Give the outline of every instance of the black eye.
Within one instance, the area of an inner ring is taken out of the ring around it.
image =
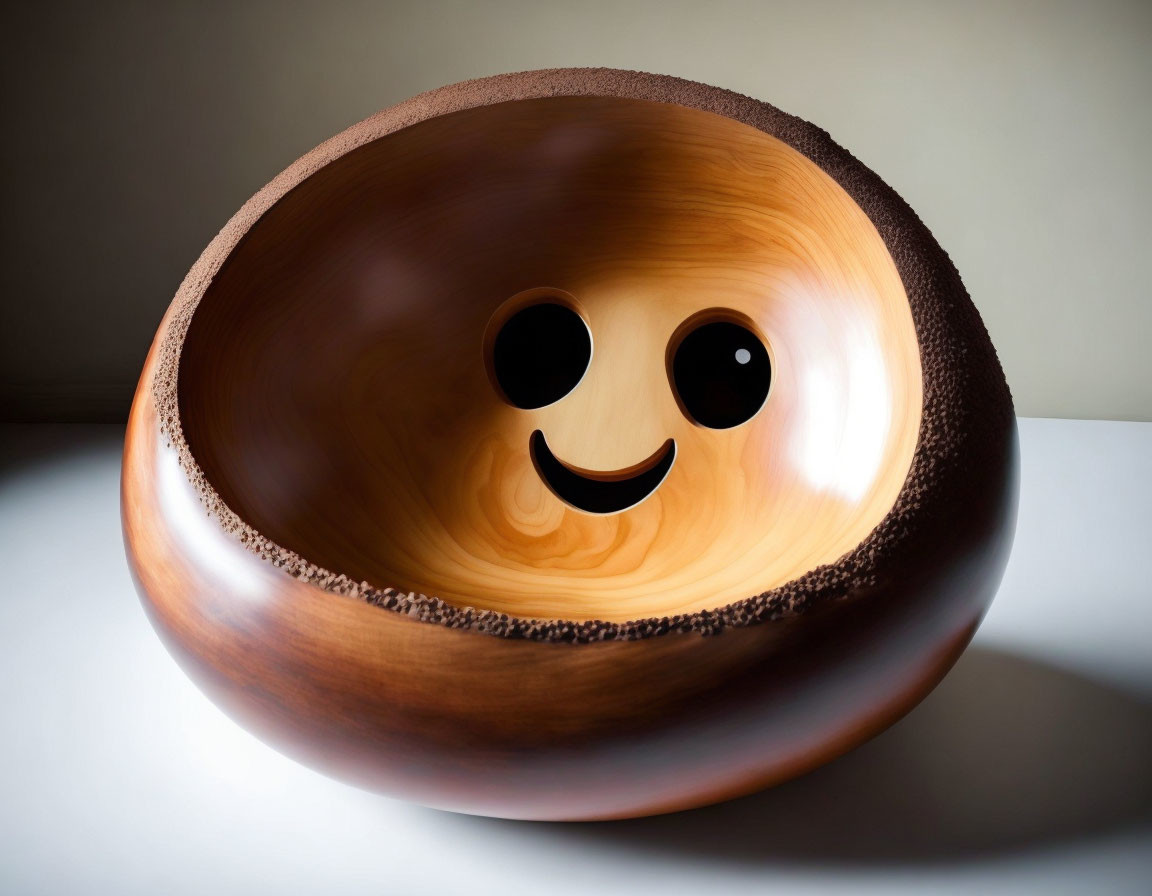
[[[591,338],[584,320],[572,309],[556,303],[540,303],[521,309],[504,323],[493,342],[491,352],[491,367],[500,390],[509,403],[523,409],[539,408],[559,400],[578,384],[587,368],[591,355]]]
[[[722,429],[736,426],[750,419],[764,404],[771,382],[771,364],[767,350],[758,336],[748,328],[733,321],[712,319],[683,334],[675,348],[670,368],[672,384],[684,412],[694,421],[709,428]]]

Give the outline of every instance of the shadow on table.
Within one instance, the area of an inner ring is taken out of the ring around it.
[[[663,861],[845,865],[925,864],[1042,848],[1148,824],[1152,819],[1152,706],[1127,694],[1039,662],[983,648],[971,648],[941,685],[913,713],[879,737],[833,763],[772,790],[716,806],[646,819],[585,824],[540,824],[460,818],[460,823],[495,824],[513,829],[517,838],[555,838],[647,853]]]

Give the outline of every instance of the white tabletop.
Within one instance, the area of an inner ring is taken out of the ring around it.
[[[631,822],[577,825],[509,822],[438,812],[365,793],[322,777],[272,751],[225,717],[184,677],[151,631],[137,600],[124,562],[118,512],[120,427],[16,427],[0,431],[0,558],[6,582],[0,600],[0,893],[277,893],[597,893],[724,894],[957,892],[1150,893],[1152,882],[1152,424],[1022,419],[1022,502],[1015,548],[1003,587],[973,646],[941,686],[902,722],[870,743],[821,770],[769,792],[709,809]]]

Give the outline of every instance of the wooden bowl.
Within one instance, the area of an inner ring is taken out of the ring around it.
[[[361,786],[450,810],[518,818],[587,819],[646,815],[714,802],[777,782],[833,757],[889,724],[931,689],[963,649],[998,585],[1010,544],[1016,504],[1016,442],[1011,400],[992,345],[950,261],[906,203],[823,132],[764,103],[685,80],[614,70],[554,70],[486,78],[426,93],[353,126],[295,163],[242,207],[190,271],[159,329],[135,396],[124,455],[123,518],[128,555],[150,618],[181,665],[227,712],[287,754]]]

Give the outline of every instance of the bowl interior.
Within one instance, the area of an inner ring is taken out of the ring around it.
[[[670,104],[616,98],[556,97],[492,104],[423,121],[351,151],[312,174],[265,213],[232,251],[197,306],[181,350],[178,393],[184,437],[209,482],[237,514],[266,537],[321,567],[376,586],[423,592],[454,603],[532,617],[625,620],[715,608],[775,587],[850,551],[885,517],[906,478],[916,445],[922,401],[919,349],[901,277],[873,224],[844,191],[805,156],[763,132],[719,115]]]

